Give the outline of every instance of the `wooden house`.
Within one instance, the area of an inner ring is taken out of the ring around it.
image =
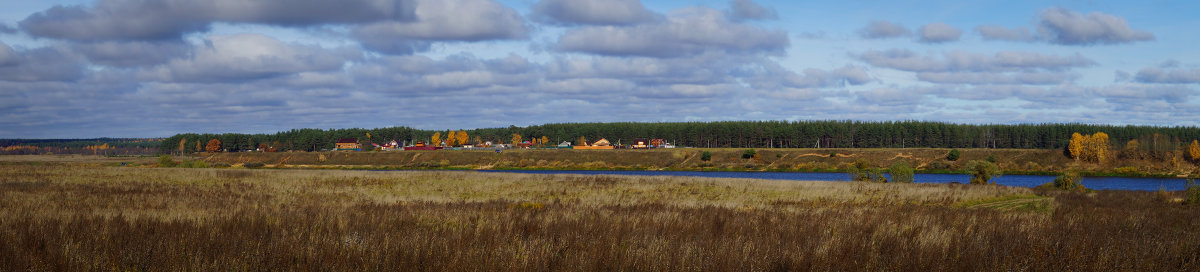
[[[360,151],[361,148],[358,142],[358,139],[354,138],[345,138],[337,141],[335,150],[340,151]]]

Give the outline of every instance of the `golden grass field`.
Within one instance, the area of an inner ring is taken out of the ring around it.
[[[1171,161],[1159,161],[1135,159],[1114,159],[1101,164],[1077,162],[1063,155],[1061,150],[1031,149],[961,149],[962,157],[955,162],[944,159],[951,149],[923,148],[828,149],[755,149],[758,156],[750,159],[742,158],[745,149],[725,148],[681,148],[679,149],[625,150],[533,150],[512,149],[499,153],[481,150],[465,150],[362,152],[285,152],[273,153],[251,152],[206,154],[178,159],[230,164],[257,163],[281,168],[379,168],[426,169],[449,168],[474,169],[602,169],[740,171],[842,171],[850,165],[861,162],[871,167],[887,168],[894,163],[903,162],[919,170],[928,171],[959,171],[970,160],[984,160],[992,156],[998,166],[1006,172],[1041,173],[1065,172],[1069,169],[1113,175],[1186,175],[1198,172],[1196,163],[1181,160]],[[702,152],[712,153],[710,161],[702,161]]]
[[[617,176],[539,175],[461,171],[379,171],[113,167],[108,160],[0,157],[0,247],[0,270],[220,270],[312,270],[463,271],[694,270],[753,271],[776,270],[943,270],[996,271],[1025,270],[1104,270],[1179,271],[1200,268],[1200,208],[1162,200],[1161,192],[1053,192],[989,185],[909,184]]]

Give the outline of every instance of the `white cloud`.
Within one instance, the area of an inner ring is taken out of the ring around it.
[[[560,51],[582,52],[603,55],[626,56],[672,57],[692,56],[711,51],[742,53],[762,53],[780,55],[790,43],[786,32],[766,30],[761,28],[729,21],[721,12],[710,8],[694,7],[672,12],[665,21],[648,24],[621,27],[615,26],[601,26],[585,27],[569,31],[560,38],[556,47]]]
[[[542,0],[533,6],[533,17],[539,21],[553,24],[572,25],[628,25],[653,21],[657,15],[646,9],[639,0]]]
[[[1085,15],[1062,8],[1057,7],[1044,10],[1039,14],[1038,34],[1040,38],[1052,43],[1070,45],[1118,44],[1154,40],[1155,36],[1149,32],[1132,29],[1124,18],[1097,12],[1093,12]]]
[[[919,32],[920,41],[928,43],[939,43],[956,41],[962,36],[962,31],[947,24],[939,22],[925,25],[920,28],[918,32]]]
[[[873,39],[904,37],[911,35],[911,31],[899,24],[885,21],[874,21],[859,31],[859,35],[864,38]]]
[[[730,10],[727,12],[729,17],[735,20],[755,20],[778,19],[778,12],[772,8],[762,6],[750,0],[734,0],[730,2]]]
[[[394,54],[409,54],[429,49],[429,42],[438,41],[473,41],[527,39],[529,30],[522,17],[514,10],[491,0],[417,0],[416,15],[418,19],[412,22],[398,21],[384,21],[363,25],[353,30],[352,36],[359,40],[367,49]]]

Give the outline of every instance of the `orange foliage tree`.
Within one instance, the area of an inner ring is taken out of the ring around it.
[[[521,142],[523,138],[522,137],[520,134],[513,134],[512,137],[512,144],[515,146],[519,145]]]
[[[441,142],[441,132],[436,132],[431,136],[431,140],[429,144],[431,146],[439,146]]]
[[[214,138],[210,140],[206,146],[206,151],[210,153],[220,152],[221,148],[221,141],[217,139]]]

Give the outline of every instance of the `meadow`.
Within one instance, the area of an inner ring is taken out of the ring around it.
[[[964,270],[987,271],[1034,270],[1111,270],[1176,271],[1200,268],[1200,207],[1165,200],[1174,192],[1062,192],[986,185],[906,184],[620,176],[536,175],[459,171],[378,171],[120,167],[77,160],[31,162],[8,158],[0,160],[0,249],[0,270],[413,270],[418,271],[705,270],[746,271],[813,270]]]

